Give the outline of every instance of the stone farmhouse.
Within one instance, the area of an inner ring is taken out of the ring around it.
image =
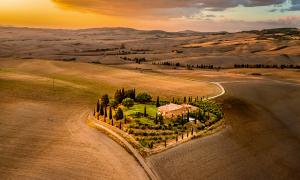
[[[177,116],[181,116],[183,114],[187,114],[189,110],[190,113],[191,112],[196,111],[198,108],[194,106],[188,104],[184,104],[180,105],[171,103],[164,106],[161,106],[158,108],[158,112],[163,116],[166,118],[176,118]]]

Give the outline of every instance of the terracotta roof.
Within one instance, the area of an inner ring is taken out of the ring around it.
[[[163,112],[168,112],[178,110],[182,108],[183,108],[183,106],[171,103],[172,104],[170,104],[163,106],[159,107],[158,110],[158,111]]]

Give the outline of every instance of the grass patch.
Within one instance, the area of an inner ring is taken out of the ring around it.
[[[135,104],[134,106],[128,109],[129,108],[125,108],[125,114],[129,116],[134,115],[138,113],[144,113],[144,109],[145,105],[143,104]],[[157,107],[154,105],[147,105],[149,104],[146,105],[147,113],[148,115],[154,117],[156,116],[157,111]]]
[[[150,119],[147,117],[139,117],[141,118],[137,118],[135,119],[140,121],[140,123],[145,124],[151,125],[155,125],[154,121]]]

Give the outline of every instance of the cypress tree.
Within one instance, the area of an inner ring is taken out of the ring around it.
[[[175,98],[173,97],[172,103],[175,103]]]
[[[160,106],[160,102],[159,97],[158,95],[157,98],[156,107],[159,107]]]
[[[160,116],[160,124],[163,124],[163,116]]]
[[[102,102],[100,105],[100,111],[99,113],[102,117],[104,114],[104,108]]]
[[[148,116],[147,115],[147,112],[146,105],[144,107],[144,117]]]
[[[186,97],[184,97],[184,103],[186,103]]]
[[[109,103],[109,98],[107,94],[106,94],[102,96],[101,101],[105,107],[107,107]]]
[[[96,105],[96,111],[99,112],[99,98]]]
[[[104,107],[104,115],[105,119],[107,116],[107,109],[108,108]]]
[[[156,125],[158,122],[158,117],[156,112],[155,123]]]
[[[109,119],[112,120],[112,109],[110,105],[109,112]]]
[[[121,91],[122,99],[122,101],[125,97],[125,89],[123,87]]]

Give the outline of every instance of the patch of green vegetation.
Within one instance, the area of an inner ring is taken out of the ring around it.
[[[160,101],[158,96],[156,101],[149,102],[137,100],[135,93],[135,89],[133,89],[133,97],[127,100],[131,100],[130,106],[126,100],[129,96],[126,90],[123,88],[116,91],[114,100],[119,108],[120,113],[121,109],[128,119],[120,118],[118,119],[120,123],[123,123],[124,131],[130,134],[135,140],[139,142],[141,146],[152,149],[154,147],[161,145],[167,146],[168,141],[172,139],[177,141],[184,138],[192,137],[199,132],[209,128],[220,120],[223,117],[222,106],[212,101],[202,101],[198,101],[192,102],[193,98],[189,97],[188,103],[198,107],[188,113],[185,113],[174,118],[157,116],[157,110],[158,112],[157,104],[164,104],[164,101]],[[194,121],[187,121],[191,118],[197,119]],[[98,103],[96,107],[100,107]],[[186,102],[188,100],[184,98]],[[100,114],[103,115],[100,110]]]
[[[144,113],[144,109],[145,105],[143,104],[135,104],[133,107],[129,108],[125,108],[125,111],[126,115],[131,116],[129,115],[134,115],[138,113]],[[147,104],[146,105],[147,114],[152,117],[155,117],[157,112],[157,107],[155,105],[151,105]]]
[[[147,117],[139,117],[141,118],[136,118],[136,120],[137,120],[142,124],[155,125],[154,121],[150,119]]]
[[[194,104],[195,105],[201,109],[202,111],[211,113],[211,114],[215,115],[217,119],[221,119],[223,116],[222,106],[221,105],[211,101],[200,101]]]

